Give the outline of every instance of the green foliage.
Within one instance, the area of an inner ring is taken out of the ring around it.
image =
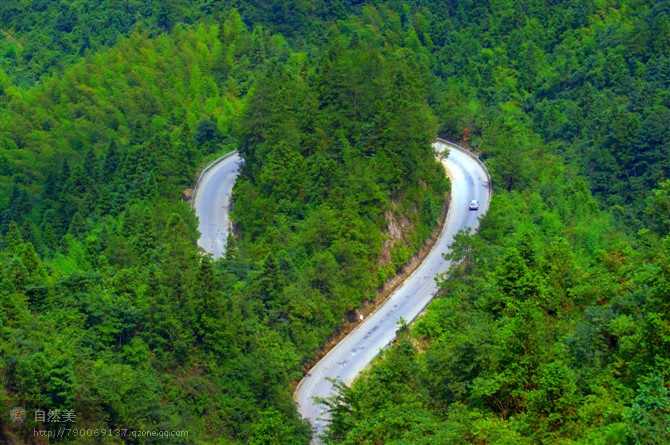
[[[560,2],[559,6],[533,1],[520,4],[435,3],[424,10],[415,4],[391,6],[415,26],[422,19],[430,21],[431,67],[438,78],[432,103],[442,124],[440,131],[456,139],[468,128],[471,146],[481,152],[493,176],[495,196],[478,234],[458,233],[447,259],[454,261],[449,276],[444,278],[442,296],[432,303],[415,327],[349,388],[343,387],[330,404],[334,417],[326,439],[327,443],[660,443],[670,441],[667,414],[668,359],[660,349],[668,346],[667,263],[667,159],[664,134],[668,84],[661,73],[667,63],[663,19],[668,7],[664,2],[619,2],[606,7],[595,2]],[[651,38],[650,29],[658,29],[659,38]],[[410,32],[406,38],[415,44],[417,38]]]
[[[49,1],[20,1],[0,4],[0,21],[2,32],[0,43],[0,66],[12,75],[17,85],[28,86],[39,80],[43,75],[61,71],[79,59],[103,48],[114,45],[121,38],[130,34],[135,30],[142,29],[153,35],[169,30],[179,23],[192,23],[210,14],[216,17],[230,8],[204,0],[139,1],[135,0],[122,1],[105,0],[101,1],[53,2]]]
[[[667,288],[667,236],[661,239],[651,231],[642,231],[636,240],[628,240],[616,234],[596,207],[566,221],[555,232],[542,224],[553,213],[580,214],[563,206],[581,206],[571,195],[582,193],[558,180],[561,199],[552,204],[533,201],[531,192],[498,192],[477,236],[459,234],[449,258],[456,262],[444,287],[444,294],[430,305],[426,316],[418,320],[410,335],[385,354],[382,360],[349,388],[343,388],[340,396],[350,401],[336,408],[327,440],[333,443],[431,443],[447,440],[457,443],[477,443],[483,440],[504,443],[540,443],[545,441],[611,443],[655,443],[668,441],[666,408],[650,408],[667,400],[667,355],[658,348],[668,348],[668,321]],[[580,218],[598,222],[600,236],[593,240],[579,235]],[[547,167],[540,157],[535,171],[540,178]],[[415,345],[407,357],[398,358],[405,344]],[[417,399],[398,399],[397,394],[417,394]],[[412,413],[406,421],[399,413]]]
[[[26,90],[7,83],[0,116],[0,167],[7,200],[0,200],[3,239],[0,311],[3,319],[1,372],[8,397],[31,409],[42,407],[75,408],[82,426],[188,430],[200,441],[221,440],[237,443],[306,443],[311,431],[296,413],[289,386],[300,377],[301,369],[347,315],[384,283],[376,273],[381,266],[392,275],[421,247],[440,217],[447,183],[431,147],[435,129],[425,82],[429,75],[418,53],[395,45],[380,47],[381,31],[370,34],[361,23],[331,28],[324,49],[295,53],[283,37],[271,34],[272,25],[247,27],[234,9],[220,25],[175,26],[188,17],[179,2],[163,2],[153,14],[159,29],[175,28],[168,34],[153,35],[153,28],[140,27],[108,49],[100,50]],[[238,145],[246,161],[234,193],[237,237],[229,237],[226,259],[213,263],[196,248],[196,221],[188,206],[178,201],[206,157]],[[58,33],[77,33],[77,23],[89,17],[64,6],[55,27]],[[387,239],[383,234],[390,221],[403,221],[402,237]],[[361,86],[371,75],[376,78],[371,92]],[[63,49],[64,60],[74,60],[68,49]],[[112,42],[101,35],[97,46]],[[43,67],[30,64],[36,76]]]
[[[0,253],[0,311],[2,322],[0,340],[3,395],[30,409],[76,409],[81,427],[187,430],[203,440],[223,435],[228,441],[247,442],[271,420],[286,426],[281,441],[304,444],[310,433],[297,418],[288,387],[302,360],[288,338],[277,334],[263,317],[256,316],[244,284],[254,263],[241,266],[235,260],[214,266],[196,250],[197,224],[189,207],[178,200],[183,189],[190,186],[205,155],[231,145],[233,113],[241,106],[238,95],[251,80],[243,69],[222,78],[216,63],[225,56],[218,25],[203,25],[152,38],[139,32],[33,88],[24,91],[11,87],[11,104],[0,111],[2,167],[3,187],[12,183],[2,204],[2,243]],[[237,51],[230,54],[227,63],[245,65],[245,28],[237,27]],[[264,417],[259,414],[267,407],[279,407]]]
[[[667,2],[427,2],[292,2],[132,1],[4,2],[0,3],[0,395],[25,407],[76,408],[81,427],[190,430],[195,440],[240,443],[307,443],[310,431],[296,414],[290,386],[341,321],[417,251],[436,225],[448,185],[429,145],[437,132],[458,140],[467,128],[471,145],[489,165],[497,194],[478,234],[459,233],[448,259],[455,261],[442,294],[410,332],[403,330],[395,347],[359,381],[329,402],[334,418],[327,440],[334,443],[667,443],[670,258],[668,231],[668,62],[670,39]],[[237,146],[246,161],[234,192],[236,237],[229,237],[227,257],[213,264],[196,249],[196,218],[179,199],[206,158]]]
[[[312,68],[307,59],[294,57],[283,63],[276,59],[257,59],[262,71],[246,99],[246,107],[241,123],[241,152],[246,162],[235,187],[235,215],[243,245],[263,263],[254,295],[263,302],[269,312],[267,316],[299,344],[311,348],[299,351],[308,355],[313,352],[313,336],[322,337],[333,331],[340,320],[380,285],[376,278],[376,264],[381,254],[383,240],[381,234],[391,218],[409,215],[411,219],[410,246],[395,248],[394,255],[404,252],[404,258],[395,258],[393,270],[401,268],[427,237],[439,217],[445,181],[431,149],[433,122],[420,81],[422,74],[416,55],[404,50],[378,49],[374,39],[357,39],[355,47],[349,44],[350,37],[335,28],[331,32],[332,45],[327,46]],[[376,71],[373,94],[358,90],[361,73]],[[303,303],[291,300],[303,298],[302,293],[314,297],[318,312],[307,315]],[[305,321],[311,324],[313,331],[308,334],[302,332]],[[338,68],[351,66],[354,60],[359,62],[354,72]],[[261,31],[254,31],[255,38],[260,40]]]
[[[495,184],[506,189],[523,188],[528,178],[530,145],[538,145],[522,127],[530,128],[551,145],[552,150],[573,162],[588,181],[591,191],[601,204],[618,213],[623,227],[637,229],[650,224],[644,213],[644,202],[649,190],[668,177],[670,170],[666,133],[668,128],[667,76],[668,54],[665,43],[667,2],[625,1],[605,7],[596,2],[560,2],[552,6],[536,0],[517,5],[501,2],[479,6],[443,4],[430,6],[431,40],[440,44],[432,53],[432,70],[442,79],[435,100],[444,133],[454,138],[459,138],[464,127],[470,130],[473,146],[483,149],[490,162]]]

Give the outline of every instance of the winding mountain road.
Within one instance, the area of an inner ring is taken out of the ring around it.
[[[209,165],[201,176],[195,189],[194,204],[196,214],[199,219],[199,230],[201,235],[198,241],[199,245],[215,259],[220,258],[225,252],[225,243],[232,226],[229,217],[229,213],[233,187],[238,174],[239,167],[243,161],[239,154],[233,152],[220,159],[220,161]]]
[[[323,357],[305,376],[298,386],[294,395],[301,415],[310,421],[315,430],[315,438],[322,434],[328,421],[324,407],[313,402],[315,397],[323,398],[334,394],[332,383],[327,379],[338,379],[349,385],[381,350],[394,340],[400,318],[410,322],[418,316],[438,291],[435,276],[449,269],[449,263],[443,256],[457,231],[470,227],[473,231],[477,229],[480,217],[488,208],[491,196],[490,179],[484,166],[475,157],[459,147],[441,140],[433,145],[439,151],[449,148],[450,154],[443,162],[447,174],[451,180],[451,198],[450,209],[437,241],[427,256],[417,268],[390,296],[387,300]],[[228,215],[231,194],[241,158],[235,154],[213,166],[204,174],[196,191],[195,202],[196,213],[200,220],[201,238],[198,243],[216,259],[223,254],[227,235],[230,229]],[[474,199],[479,200],[479,211],[470,211],[467,204]]]

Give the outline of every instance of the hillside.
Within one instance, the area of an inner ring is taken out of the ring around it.
[[[477,235],[462,233],[449,257],[458,262],[442,280],[443,292],[415,325],[405,330],[391,350],[349,389],[343,387],[339,397],[329,402],[334,418],[326,443],[663,443],[670,440],[668,405],[669,292],[668,157],[666,126],[668,80],[662,73],[668,62],[667,2],[623,2],[565,2],[550,8],[540,2],[498,3],[487,6],[461,4],[458,9],[434,10],[432,20],[426,19],[424,41],[432,40],[431,67],[443,81],[443,90],[435,94],[444,133],[457,135],[464,126],[470,130],[471,144],[483,151],[493,176],[495,197]]]
[[[234,9],[220,26],[201,23],[156,36],[138,31],[31,88],[20,88],[5,77],[0,116],[2,173],[2,273],[0,307],[2,318],[2,400],[7,409],[17,405],[28,409],[75,409],[79,428],[188,431],[194,441],[222,440],[237,443],[266,443],[269,437],[285,443],[306,443],[310,431],[297,417],[290,384],[301,377],[302,367],[362,302],[367,301],[423,244],[440,218],[448,185],[431,146],[436,128],[427,100],[426,71],[414,51],[398,46],[379,47],[379,34],[364,30],[359,22],[329,29],[328,45],[306,53],[294,51],[284,38],[259,26],[249,29]],[[247,162],[235,189],[237,239],[231,241],[226,259],[213,263],[196,248],[197,225],[189,204],[179,200],[209,158],[237,147]],[[33,427],[53,430],[64,423],[43,425],[30,418],[22,430],[3,423],[4,438],[34,442]],[[358,90],[362,78],[374,76],[374,88]],[[355,64],[360,71],[351,77],[346,68]],[[399,226],[388,236],[390,224]]]
[[[329,403],[334,416],[326,443],[662,443],[670,441],[669,373],[670,327],[670,184],[669,109],[670,1],[630,0],[388,2],[216,2],[202,0],[2,2],[0,14],[0,403],[6,411],[21,405],[30,415],[23,426],[0,416],[0,442],[45,443],[32,429],[56,430],[66,422],[38,423],[32,414],[38,409],[76,410],[78,428],[189,432],[188,438],[170,436],[165,443],[307,444],[311,428],[298,416],[292,394],[305,369],[325,345],[425,243],[438,222],[450,187],[430,145],[437,135],[460,141],[479,153],[493,175],[494,198],[477,234],[461,233],[448,257],[456,262],[448,276],[438,277],[443,290],[418,321],[402,330],[397,341],[363,376]],[[234,227],[226,257],[213,262],[197,248],[197,220],[182,196],[208,162],[236,148],[245,160],[234,190]]]

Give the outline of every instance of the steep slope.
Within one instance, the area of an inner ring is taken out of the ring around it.
[[[439,236],[431,251],[418,267],[389,297],[378,309],[341,341],[307,373],[298,386],[295,396],[302,416],[310,420],[318,436],[323,433],[328,417],[324,406],[319,406],[316,399],[330,398],[337,391],[333,386],[333,379],[348,384],[373,360],[376,355],[394,339],[401,319],[408,323],[415,319],[439,289],[436,279],[438,275],[448,270],[450,263],[444,257],[458,232],[465,229],[477,230],[479,218],[488,209],[491,193],[488,173],[472,156],[456,146],[439,142],[434,144],[439,153],[449,148],[449,156],[442,162],[451,181],[450,209]],[[473,199],[479,201],[479,211],[469,211],[468,204]]]

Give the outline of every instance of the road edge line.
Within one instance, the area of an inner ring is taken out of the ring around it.
[[[216,159],[206,166],[202,171],[199,177],[193,190],[193,194],[190,207],[193,209],[195,208],[195,203],[197,195],[198,188],[201,181],[205,174],[213,167],[220,162],[231,156],[238,153],[238,150],[234,150]]]

